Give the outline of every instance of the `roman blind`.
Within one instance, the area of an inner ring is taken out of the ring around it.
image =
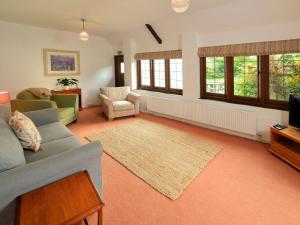
[[[178,58],[182,58],[182,51],[180,50],[171,50],[173,51],[168,51],[150,52],[137,53],[135,54],[135,58],[136,60],[151,59],[165,59]]]
[[[200,57],[211,57],[220,56],[224,57],[229,56],[236,56],[259,55],[270,55],[275,54],[296,53],[300,53],[300,39],[293,39],[289,40],[271,41],[263,42],[247,43],[241,44],[225,45],[221,46],[207,47],[201,47],[197,50]]]

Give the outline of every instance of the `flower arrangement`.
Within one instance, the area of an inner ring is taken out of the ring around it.
[[[68,89],[73,86],[79,87],[78,86],[78,82],[79,82],[78,80],[73,78],[69,78],[65,77],[66,78],[61,78],[57,79],[57,84],[55,85],[63,87],[64,89]]]

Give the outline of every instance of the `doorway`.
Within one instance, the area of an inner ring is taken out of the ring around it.
[[[124,76],[125,72],[124,57],[123,55],[117,55],[114,57],[115,65],[115,85],[116,87],[120,87],[124,86],[125,82],[124,81]]]

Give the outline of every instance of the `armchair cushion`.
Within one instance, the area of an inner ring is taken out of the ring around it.
[[[132,102],[126,101],[115,101],[111,104],[113,104],[114,111],[120,111],[134,109],[134,104],[130,103]]]

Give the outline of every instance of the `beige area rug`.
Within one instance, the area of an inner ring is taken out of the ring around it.
[[[166,196],[173,200],[177,199],[183,191],[201,171],[208,163],[212,159],[218,154],[221,148],[204,142],[177,130],[155,123],[144,120],[140,120],[124,125],[123,125],[92,135],[85,137],[90,141],[100,140],[104,148],[104,151],[154,188]]]

